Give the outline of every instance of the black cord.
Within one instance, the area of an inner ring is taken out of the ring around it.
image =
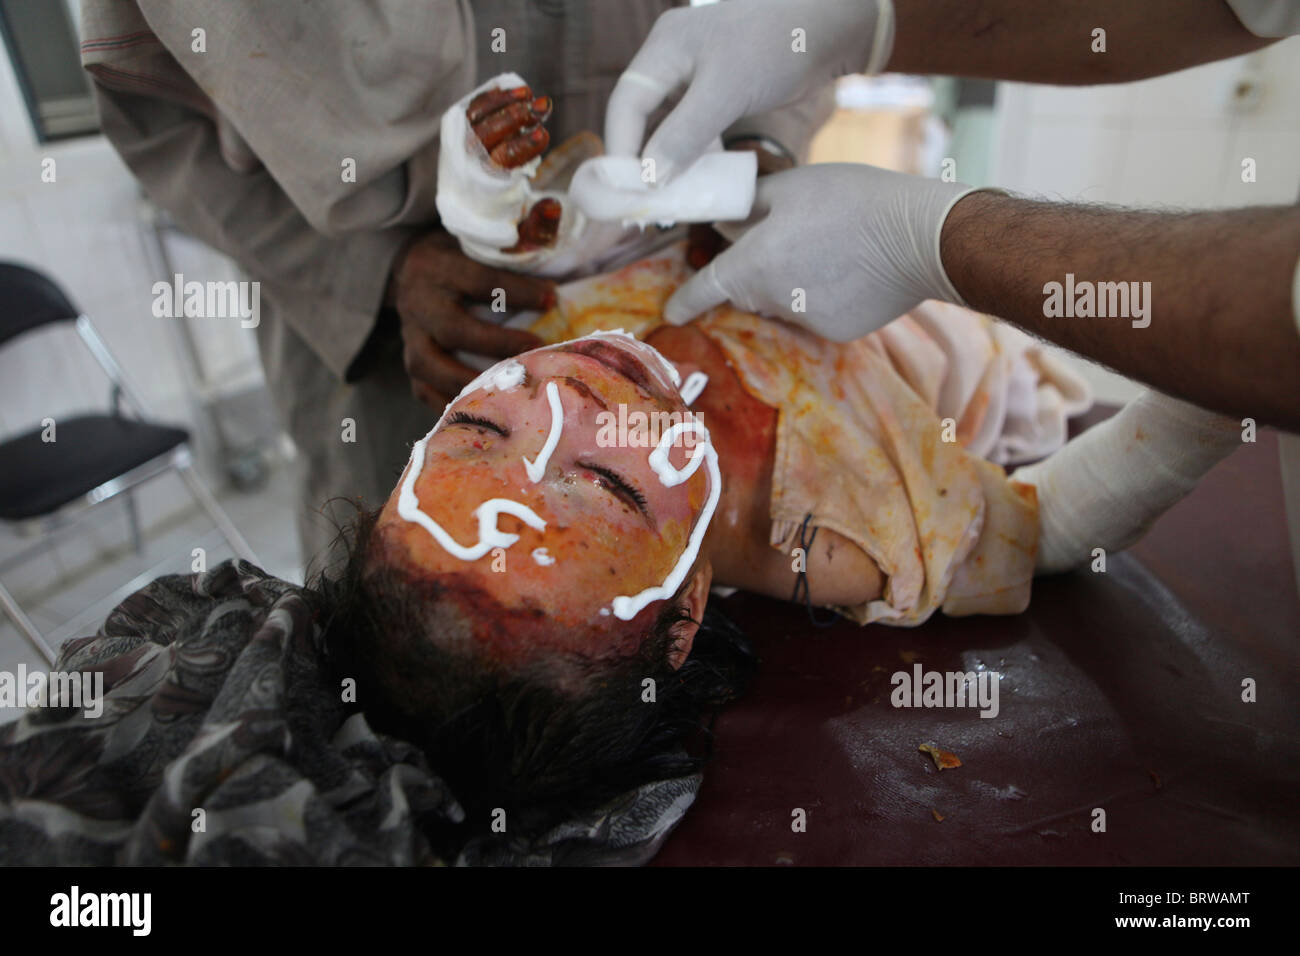
[[[801,526],[799,545],[804,554],[803,569],[797,572],[797,576],[791,601],[797,603],[801,600],[800,593],[802,589],[802,600],[806,607],[809,619],[813,626],[822,629],[830,627],[837,623],[839,619],[839,615],[833,612],[830,620],[820,621],[816,617],[811,601],[806,569],[812,545],[820,528],[814,527],[811,536],[805,541],[806,530],[813,514],[807,513]]]

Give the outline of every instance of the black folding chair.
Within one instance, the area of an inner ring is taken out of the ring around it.
[[[21,533],[40,533],[44,539],[4,561],[10,567],[28,558],[86,515],[96,505],[124,494],[135,548],[141,550],[139,522],[132,495],[134,488],[174,470],[238,556],[257,562],[252,550],[192,467],[187,430],[146,420],[148,412],[88,317],[73,306],[62,290],[44,274],[20,265],[0,262],[0,348],[26,333],[54,323],[70,322],[112,384],[108,414],[81,414],[54,422],[53,441],[42,426],[0,444],[0,522]],[[55,648],[72,635],[67,625],[47,636],[42,634],[0,581],[0,606],[50,663],[55,662]],[[127,417],[121,408],[124,396],[138,417]]]

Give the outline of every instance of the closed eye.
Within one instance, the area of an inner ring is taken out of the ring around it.
[[[510,433],[508,429],[488,419],[461,411],[452,413],[448,418],[446,426],[461,425],[466,425],[492,431],[504,437],[508,437]]]
[[[617,473],[603,466],[588,462],[578,462],[579,466],[598,475],[602,480],[601,484],[621,499],[635,507],[653,527],[654,522],[649,513],[645,496],[631,484]]]

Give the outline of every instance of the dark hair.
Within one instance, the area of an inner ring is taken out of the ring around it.
[[[477,653],[470,627],[436,582],[413,579],[387,562],[373,560],[377,512],[362,513],[345,533],[346,563],[337,579],[322,572],[312,586],[323,600],[326,651],[334,676],[357,681],[357,705],[373,728],[416,744],[465,808],[470,834],[487,830],[493,808],[505,808],[513,831],[538,832],[646,783],[698,772],[711,754],[711,723],[723,704],[741,694],[757,663],[751,645],[731,621],[708,605],[686,661],[675,671],[666,663],[675,624],[689,617],[671,600],[631,656],[612,660],[571,659],[507,670]],[[581,671],[580,693],[561,691],[553,681],[555,664]],[[655,703],[642,702],[643,680],[654,679]]]

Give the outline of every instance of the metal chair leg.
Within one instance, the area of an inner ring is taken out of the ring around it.
[[[239,531],[203,482],[188,464],[176,464],[177,470],[196,500],[216,525],[237,556],[260,566],[260,561]]]
[[[132,546],[135,554],[139,555],[143,553],[143,543],[136,500],[133,492],[125,492],[124,501],[131,534]]]
[[[17,603],[8,590],[0,582],[0,605],[32,644],[48,662],[52,666],[55,662],[57,656],[55,652],[45,640],[39,630]]]

